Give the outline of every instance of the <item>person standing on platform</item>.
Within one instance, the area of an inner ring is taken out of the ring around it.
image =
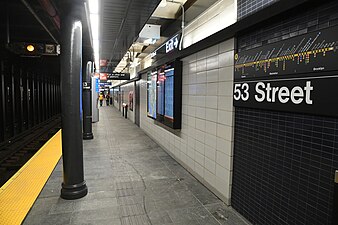
[[[106,96],[106,105],[109,106],[110,97],[109,92]]]
[[[103,102],[103,94],[101,92],[99,96],[100,105],[102,108]]]

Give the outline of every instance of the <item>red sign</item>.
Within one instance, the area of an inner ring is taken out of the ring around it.
[[[100,80],[106,81],[107,79],[107,73],[100,73]]]
[[[102,60],[101,58],[100,63],[100,67],[103,66],[107,66],[108,62],[108,60]]]

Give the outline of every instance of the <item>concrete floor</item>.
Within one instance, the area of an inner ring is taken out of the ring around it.
[[[100,121],[93,125],[94,140],[84,141],[84,152],[85,178],[89,191],[86,197],[76,200],[64,200],[59,197],[62,180],[62,160],[60,161],[25,220],[23,224],[51,224],[55,225],[80,224],[141,225],[217,225],[221,224],[232,225],[244,225],[248,224],[231,208],[226,206],[212,193],[199,182],[144,133],[141,129],[130,121],[123,118],[115,108],[105,106],[100,108]]]

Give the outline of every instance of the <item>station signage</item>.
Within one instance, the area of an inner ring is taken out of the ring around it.
[[[129,80],[130,78],[130,73],[108,73],[107,75],[107,79],[110,80]]]
[[[165,47],[165,52],[168,53],[174,50],[175,49],[177,49],[179,45],[179,39],[178,35],[177,35],[173,37],[166,42]]]
[[[338,49],[337,40],[338,28],[334,27],[320,31],[311,33],[268,45],[235,54],[235,72],[233,94],[234,107],[243,107],[256,108],[280,111],[295,112],[338,117],[338,110],[336,96],[338,96]]]
[[[233,95],[235,107],[244,107],[266,109],[279,111],[283,111],[305,113],[338,117],[338,111],[336,95],[338,97],[338,75],[334,76],[324,76],[299,79],[263,80],[259,81],[237,82],[234,85],[234,93]]]

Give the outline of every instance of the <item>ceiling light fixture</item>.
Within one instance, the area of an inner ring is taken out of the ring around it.
[[[26,46],[27,51],[32,52],[36,49],[35,48],[33,45],[30,44]]]
[[[167,5],[167,0],[162,0],[159,5],[161,7],[166,7]]]
[[[94,57],[94,61],[96,66],[96,69],[99,69],[100,64],[99,66],[100,57],[99,59],[100,53],[99,55],[100,45],[100,40],[99,31],[100,33],[99,24],[99,4],[98,0],[88,0],[89,10],[90,25],[91,29],[91,34],[93,42],[92,44],[93,44]]]

